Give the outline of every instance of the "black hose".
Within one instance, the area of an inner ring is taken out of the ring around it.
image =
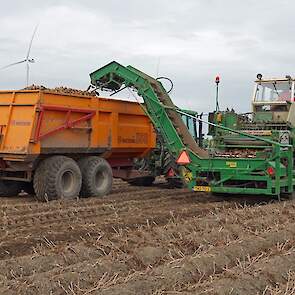
[[[171,86],[169,90],[168,92],[166,89],[165,89],[168,94],[173,90],[174,86],[174,85],[171,79],[167,77],[159,77],[155,79],[158,80],[166,80],[170,82]]]

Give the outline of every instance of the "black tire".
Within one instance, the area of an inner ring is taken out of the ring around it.
[[[293,193],[283,194],[282,193],[282,198],[285,199],[292,201],[295,200],[295,192],[291,192]]]
[[[82,174],[82,183],[81,194],[80,192],[81,197],[102,197],[106,195],[111,191],[113,182],[113,178],[112,169],[108,162],[104,159],[99,157],[94,156],[90,156],[82,159],[77,162],[79,166]]]
[[[23,188],[23,182],[6,180],[0,180],[0,197],[11,197],[16,196],[20,193]]]
[[[185,184],[183,180],[179,177],[166,177],[166,180],[169,186],[169,188],[184,188],[185,186]]]
[[[82,177],[81,172],[78,165],[73,159],[63,156],[53,156],[49,158],[42,161],[37,168],[34,175],[34,188],[36,195],[37,199],[43,201],[50,201],[50,200],[63,198],[67,199],[71,198],[78,197],[81,187],[82,181]]]
[[[135,186],[151,186],[155,180],[155,177],[151,176],[147,176],[145,177],[141,177],[129,180],[128,181],[129,184]]]
[[[185,184],[181,177],[179,175],[179,168],[177,164],[175,163],[175,159],[167,152],[165,152],[163,163],[163,173],[169,186],[169,188],[181,188],[185,187]],[[168,174],[170,169],[173,169],[176,175],[172,177],[169,177]]]

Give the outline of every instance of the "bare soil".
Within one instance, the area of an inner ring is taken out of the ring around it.
[[[53,201],[48,203],[37,202],[33,195],[10,198],[1,198],[0,209],[0,294],[181,294],[263,294],[268,295],[295,294],[295,202],[252,196],[216,196],[191,192],[185,189],[169,189],[161,182],[149,187],[134,187],[122,181],[116,180],[111,194],[104,198],[95,198]]]

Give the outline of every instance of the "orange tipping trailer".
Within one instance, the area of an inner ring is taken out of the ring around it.
[[[40,200],[64,197],[72,197],[78,194],[85,196],[103,195],[109,192],[111,186],[110,173],[116,177],[127,178],[132,176],[133,159],[144,156],[156,146],[156,136],[152,124],[138,103],[114,99],[110,99],[99,97],[58,93],[45,90],[22,90],[20,91],[0,91],[0,195],[11,195],[16,193],[24,187],[34,189],[37,196]]]

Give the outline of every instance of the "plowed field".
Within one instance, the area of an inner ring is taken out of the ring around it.
[[[150,187],[133,187],[122,181],[116,181],[112,192],[108,197],[101,199],[91,198],[85,199],[54,201],[47,203],[39,203],[31,196],[0,199],[0,294],[151,294],[279,294],[295,294],[295,202],[277,200],[259,197],[222,197],[190,192],[185,189],[168,189],[163,182]]]

